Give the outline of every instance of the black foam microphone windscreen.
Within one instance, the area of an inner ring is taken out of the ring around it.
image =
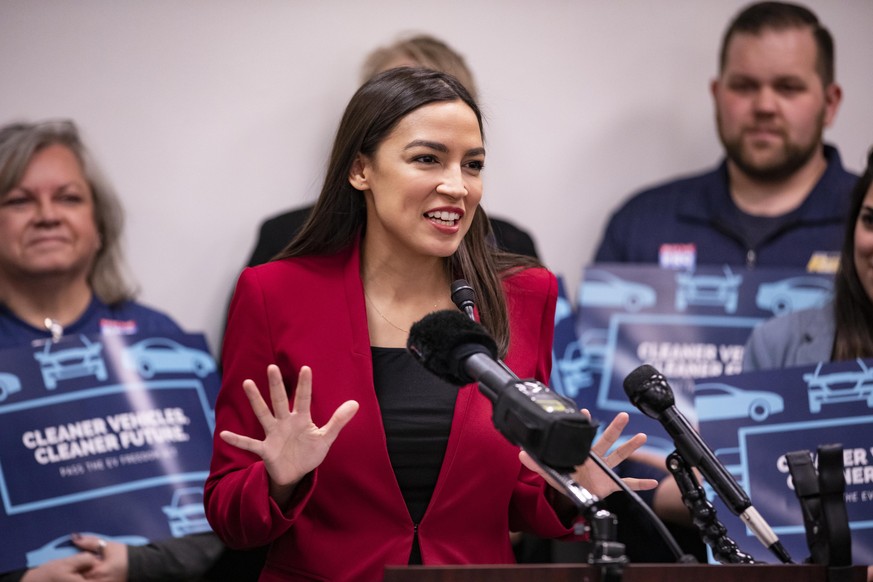
[[[410,352],[430,371],[447,382],[461,386],[475,381],[462,366],[464,358],[475,353],[487,354],[493,359],[497,360],[497,347],[495,342],[482,325],[471,320],[459,311],[444,310],[431,313],[412,325],[408,338],[407,345]]]

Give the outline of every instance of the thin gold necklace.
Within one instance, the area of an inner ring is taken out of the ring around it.
[[[369,296],[366,291],[366,288],[364,288],[364,294],[366,299],[375,310],[380,317],[390,325],[396,329],[408,335],[409,331],[410,330],[402,328],[394,323],[389,319],[385,315],[378,307]],[[436,302],[433,306],[434,310],[438,307]]]
[[[374,308],[379,316],[390,325],[396,329],[404,333],[408,334],[409,330],[402,328],[395,324],[386,317],[369,296],[364,287],[364,292],[365,298],[369,301],[370,305]]]

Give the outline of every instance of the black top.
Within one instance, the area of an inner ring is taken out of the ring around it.
[[[427,371],[403,348],[372,347],[374,383],[386,437],[388,453],[399,486],[413,522],[417,524],[422,520],[436,485],[448,442],[458,389]],[[416,538],[409,563],[422,563]]]

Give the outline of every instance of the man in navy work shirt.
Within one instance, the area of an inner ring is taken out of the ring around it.
[[[612,215],[594,258],[595,262],[652,263],[668,268],[689,269],[708,264],[797,267],[815,271],[833,272],[839,257],[850,196],[857,177],[843,169],[837,149],[822,142],[823,131],[833,123],[841,101],[841,88],[834,81],[834,41],[813,12],[797,4],[762,2],[747,6],[730,23],[721,42],[719,74],[711,84],[719,136],[726,158],[712,171],[680,179],[637,193]],[[658,538],[648,521],[619,493],[607,500],[610,508],[619,517],[619,539],[634,553],[645,547],[645,554],[631,557],[633,561],[674,561],[665,547],[650,547],[646,542]],[[653,509],[670,525],[685,550],[701,558],[702,545],[671,477],[666,477],[653,495]],[[642,464],[627,466],[626,471],[636,471]]]
[[[719,136],[727,158],[714,170],[661,185],[633,196],[611,218],[595,256],[595,262],[659,263],[663,267],[692,269],[699,264],[723,264],[800,267],[815,271],[832,271],[841,246],[849,194],[858,177],[844,170],[837,149],[822,142],[823,131],[833,123],[841,101],[841,87],[834,82],[834,49],[832,37],[811,11],[799,5],[765,1],[749,6],[734,19],[722,40],[719,75],[711,84]]]

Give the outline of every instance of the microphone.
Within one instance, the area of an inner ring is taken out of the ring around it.
[[[442,311],[429,314],[411,327],[407,347],[417,360],[428,370],[449,383],[462,385],[478,380],[480,391],[493,402],[493,425],[512,443],[525,449],[583,511],[592,524],[592,536],[595,540],[592,556],[597,564],[599,555],[614,551],[613,544],[606,543],[615,533],[609,525],[611,514],[598,509],[598,498],[574,482],[569,473],[589,457],[647,514],[679,562],[696,562],[693,556],[684,555],[675,539],[648,505],[618,477],[605,461],[589,451],[598,425],[576,410],[574,402],[553,392],[541,383],[532,380],[522,381],[497,356],[497,345],[482,325],[472,320],[472,307],[467,318],[458,311]],[[472,304],[474,295],[470,287],[468,301]],[[461,308],[460,301],[456,300],[453,283],[453,301]],[[604,559],[615,563],[614,557]]]
[[[523,448],[546,466],[564,470],[582,464],[588,457],[597,426],[577,410],[573,401],[552,391],[545,385],[534,380],[521,380],[497,358],[497,346],[484,327],[457,311],[444,310],[431,313],[411,326],[406,348],[424,367],[447,382],[460,386],[476,381],[480,390],[493,404],[493,424],[512,443]]]
[[[753,506],[748,496],[716,457],[689,422],[676,407],[673,392],[666,380],[654,367],[644,364],[629,374],[624,381],[624,390],[632,404],[648,416],[660,422],[672,438],[677,450],[689,465],[697,467],[729,509],[749,527],[761,543],[771,551],[784,563],[791,563],[791,558],[769,525]]]
[[[475,291],[465,279],[457,279],[451,283],[451,298],[454,304],[472,320],[474,320],[475,295]]]

